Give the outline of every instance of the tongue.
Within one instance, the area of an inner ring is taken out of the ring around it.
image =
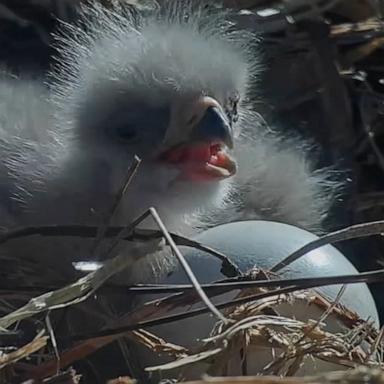
[[[229,155],[219,149],[221,146],[203,143],[196,143],[177,147],[168,151],[161,156],[162,159],[169,163],[177,165],[180,170],[181,170],[180,179],[186,179],[194,181],[198,181],[220,179],[226,178],[232,175],[236,172],[236,165]]]

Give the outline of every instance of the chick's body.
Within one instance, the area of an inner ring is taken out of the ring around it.
[[[59,58],[46,88],[41,83],[3,76],[0,90],[0,120],[2,161],[0,166],[1,226],[7,229],[22,226],[57,224],[101,225],[102,215],[107,212],[124,180],[135,154],[143,160],[135,178],[127,190],[113,223],[125,226],[152,205],[157,209],[169,230],[192,235],[202,228],[229,221],[260,218],[281,221],[315,231],[319,230],[338,187],[324,170],[313,170],[307,155],[306,145],[294,139],[283,141],[279,134],[264,126],[248,102],[251,83],[258,72],[254,49],[256,38],[226,20],[226,14],[215,14],[201,6],[175,1],[154,14],[144,17],[119,11],[109,11],[94,3],[82,10],[81,27],[65,25],[57,39]],[[30,238],[2,248],[3,257],[50,263],[53,271],[58,258],[65,261],[69,272],[70,260],[84,258],[90,243],[80,239],[60,239]],[[145,279],[145,273],[130,272],[140,280]],[[147,270],[150,263],[142,262],[139,270]],[[148,220],[144,226],[153,226]]]

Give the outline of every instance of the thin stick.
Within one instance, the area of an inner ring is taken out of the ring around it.
[[[95,237],[99,228],[94,226],[74,225],[51,225],[49,226],[43,226],[19,228],[11,231],[6,232],[0,235],[0,245],[12,240],[28,236],[38,235],[45,236]],[[155,230],[135,229],[135,224],[149,216],[149,211],[147,211],[130,225],[125,227],[119,226],[111,226],[106,229],[105,238],[115,237],[114,241],[106,253],[110,253],[117,244],[122,240],[149,240],[159,238],[163,236],[161,231]],[[189,238],[171,233],[171,235],[177,245],[182,245],[196,248],[214,256],[221,260],[225,269],[224,274],[229,277],[240,276],[241,272],[237,265],[222,253]]]
[[[60,368],[60,356],[54,331],[50,320],[50,310],[49,310],[46,315],[45,320],[46,326],[48,333],[50,336],[51,342],[54,352],[57,361],[56,374],[56,375],[59,374]]]
[[[376,283],[384,281],[384,269],[366,272],[358,274],[302,278],[266,280],[261,280],[231,281],[225,280],[210,284],[201,284],[201,287],[208,292],[215,292],[215,294],[222,294],[234,289],[267,288],[285,287],[294,285],[300,288],[305,289],[316,284],[320,286],[342,284],[367,283]],[[187,284],[174,284],[170,285],[160,285],[138,286],[134,286],[127,288],[128,291],[136,293],[150,294],[171,293],[183,291],[185,292],[193,290],[194,286]]]
[[[222,261],[223,267],[221,271],[225,276],[230,277],[241,276],[242,274],[241,270],[229,257],[218,251],[210,247],[204,245],[194,240],[185,237],[180,235],[172,234],[171,235],[177,245],[181,245],[191,247],[208,253],[216,257]]]
[[[221,312],[217,310],[217,309],[205,293],[187,262],[175,243],[155,209],[151,207],[149,210],[152,216],[159,228],[162,232],[165,238],[178,260],[199,296],[209,310],[219,319],[225,323],[228,323],[228,319],[225,318]]]
[[[359,224],[354,225],[325,235],[307,244],[290,255],[272,267],[271,271],[276,272],[293,262],[305,254],[315,249],[325,245],[357,238],[366,237],[374,235],[379,235],[384,233],[384,220],[376,221]],[[67,236],[90,237],[95,236],[97,228],[90,226],[72,225],[64,226],[60,225],[58,226],[48,226],[20,228],[12,231],[7,232],[0,236],[0,245],[5,243],[10,240],[26,236],[39,234],[45,236]],[[229,260],[226,256],[216,251],[212,252],[212,249],[201,244],[197,243],[200,249],[219,257],[221,259]],[[106,233],[107,237],[115,236],[125,227],[109,227]],[[140,230],[137,236],[133,230],[131,235],[123,239],[127,240],[133,240],[136,238],[144,238],[146,230]],[[159,231],[148,230],[148,239],[159,237],[163,234]],[[186,239],[191,242],[191,247],[194,241],[178,235],[171,235],[176,237],[174,238]],[[234,265],[235,270],[239,269]]]
[[[311,334],[322,322],[324,322],[327,318],[333,311],[339,303],[342,296],[345,292],[347,286],[344,283],[340,289],[336,297],[331,304],[315,323],[312,324],[303,334],[294,344],[294,345],[298,345],[307,338],[307,336]]]
[[[122,336],[125,332],[143,328],[156,326],[169,323],[200,315],[208,312],[209,310],[204,307],[181,313],[159,317],[154,319],[143,321],[121,327],[111,328],[88,334],[79,334],[71,336],[69,339],[75,341],[88,339],[96,337],[101,337],[122,334]],[[222,309],[254,301],[294,292],[300,290],[319,287],[322,286],[338,284],[340,281],[333,281],[331,276],[328,281],[321,283],[317,281],[311,284],[310,282],[304,286],[289,286],[264,293],[259,293],[222,302],[215,305],[217,309]],[[348,282],[342,282],[345,283],[359,283],[366,282],[368,272],[363,274],[352,276],[348,276]],[[384,275],[383,271],[381,271],[374,276],[380,278],[369,282],[382,282]],[[373,276],[374,274],[368,273]],[[320,278],[315,280],[320,280]]]
[[[133,179],[136,174],[141,161],[139,157],[135,155],[133,161],[128,170],[125,180],[120,189],[117,193],[114,200],[112,205],[109,211],[105,216],[103,222],[100,226],[93,244],[90,251],[90,255],[95,255],[99,248],[104,238],[108,228],[110,225],[112,220],[115,215],[123,197],[125,194],[128,187],[131,183]]]
[[[299,289],[306,289],[310,287],[341,284],[368,283],[375,283],[384,282],[384,269],[382,269],[350,275],[343,275],[288,279],[262,280],[245,280],[246,276],[240,280],[229,279],[207,284],[200,284],[201,288],[213,295],[220,295],[238,289],[263,288],[281,288],[295,286]],[[173,293],[186,292],[195,290],[194,286],[190,284],[155,285],[137,285],[133,286],[111,285],[106,284],[98,289],[99,293],[113,294],[113,293],[154,294]],[[10,288],[2,289],[0,286],[0,293],[8,294],[15,292],[29,293],[34,292],[46,291],[48,289],[43,287],[26,286],[9,289]],[[58,287],[49,287],[49,290],[54,290]]]
[[[274,265],[270,270],[272,272],[276,272],[290,264],[307,253],[322,246],[333,243],[366,236],[377,235],[384,233],[384,221],[377,221],[368,223],[358,224],[327,234],[305,245],[294,252],[281,261]]]
[[[112,253],[115,248],[120,242],[122,240],[125,238],[131,236],[136,226],[138,225],[151,215],[150,210],[147,210],[130,224],[129,225],[125,227],[121,227],[119,231],[112,242],[108,248],[102,256],[102,260],[106,258]],[[149,238],[145,240],[150,240]]]

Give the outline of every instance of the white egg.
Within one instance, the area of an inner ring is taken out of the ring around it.
[[[318,237],[309,232],[290,225],[275,222],[261,221],[245,221],[222,225],[208,230],[197,236],[196,240],[225,254],[245,273],[255,266],[266,271],[290,254]],[[314,277],[354,274],[359,273],[341,252],[332,246],[327,245],[310,252],[278,272],[283,278]],[[200,340],[208,337],[217,320],[210,313],[155,327],[149,330],[166,341],[192,349],[202,345]],[[378,327],[379,321],[375,303],[367,285],[359,283],[347,286],[338,303],[357,314],[362,320],[368,320]],[[181,247],[183,253],[200,283],[207,283],[227,278],[221,271],[221,261],[206,253],[191,248]],[[195,364],[182,371],[185,378],[194,379],[207,371],[216,375],[240,375],[244,373],[244,360],[239,350],[236,354],[236,347],[225,366],[212,371],[212,361]],[[315,303],[304,300],[295,300],[293,304],[284,303],[274,307],[281,316],[305,322],[319,320],[325,309]],[[247,349],[247,374],[262,373],[264,367],[283,351],[277,348],[256,346],[251,344]],[[296,373],[298,375],[311,374],[343,368],[338,365],[317,359],[307,358]],[[169,357],[157,355],[151,351],[138,348],[138,354],[143,367],[154,366],[170,361]],[[349,330],[336,315],[331,314],[323,322],[322,330],[334,333],[346,334]],[[190,283],[181,267],[177,267],[175,271],[160,282],[166,284]],[[319,293],[333,301],[340,292],[340,285],[317,288]],[[156,380],[160,377],[177,377],[179,370],[151,373]],[[235,297],[233,292],[212,300],[217,303]],[[178,312],[186,311],[203,305],[200,303],[196,305],[180,308]]]

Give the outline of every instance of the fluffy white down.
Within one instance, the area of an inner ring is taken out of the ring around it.
[[[201,8],[196,9],[174,1],[166,12],[143,19],[117,11],[107,11],[95,4],[83,10],[83,20],[87,29],[66,25],[58,38],[59,63],[54,69],[46,88],[41,82],[2,76],[0,90],[0,138],[2,157],[0,168],[1,226],[8,229],[21,226],[51,224],[79,224],[98,225],[111,204],[135,152],[134,146],[123,153],[95,142],[87,126],[103,118],[104,107],[119,95],[144,95],[153,104],[176,99],[186,92],[210,91],[219,99],[234,88],[242,97],[236,129],[234,154],[238,164],[238,173],[230,179],[213,184],[189,183],[174,186],[171,182],[175,171],[152,166],[144,161],[136,179],[125,196],[115,224],[126,224],[150,206],[155,206],[170,230],[191,235],[208,226],[237,220],[261,218],[289,223],[315,232],[322,231],[322,223],[340,187],[329,170],[314,170],[307,144],[297,139],[284,140],[278,133],[266,128],[248,103],[249,87],[258,73],[254,49],[256,38],[226,22],[222,14],[214,16]],[[15,243],[0,252],[24,257],[28,245],[28,258],[51,259],[53,271],[52,253],[64,259],[80,258],[90,244],[79,245],[79,241],[64,241],[65,246],[57,247],[57,239],[37,240],[32,238],[21,245]],[[145,279],[148,262],[143,260],[132,273],[138,280]],[[158,265],[162,268],[164,258],[157,258]]]

